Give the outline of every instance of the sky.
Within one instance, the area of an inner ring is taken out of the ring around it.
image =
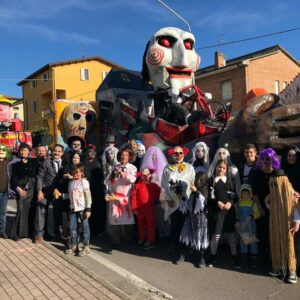
[[[15,84],[48,63],[91,56],[99,56],[129,69],[141,71],[142,59],[146,43],[156,31],[163,27],[174,26],[188,31],[188,27],[178,18],[171,13],[156,0],[0,0],[0,36],[1,40],[0,73],[0,94],[18,97],[22,97],[22,89]],[[187,20],[196,39],[195,47],[201,58],[200,68],[213,64],[215,51],[223,51],[227,60],[236,57],[278,44],[282,46],[296,59],[300,60],[300,30],[273,36],[230,45],[218,46],[208,49],[198,49],[207,46],[253,37],[300,27],[300,0],[294,0],[285,1],[279,0],[254,0],[250,1],[238,0],[164,0],[165,3]]]

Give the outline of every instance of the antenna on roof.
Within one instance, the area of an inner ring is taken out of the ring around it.
[[[81,58],[84,58],[84,44],[82,40],[80,43],[80,54]]]
[[[182,17],[171,8],[161,0],[156,0],[159,2],[172,13],[176,16],[188,26],[190,32],[192,32],[191,28],[188,22]]]

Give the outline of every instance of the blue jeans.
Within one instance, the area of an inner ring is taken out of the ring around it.
[[[90,236],[90,232],[89,223],[87,218],[84,218],[84,213],[85,212],[82,211],[78,212],[72,212],[70,218],[70,223],[71,241],[74,246],[77,242],[78,232],[82,232],[83,238],[83,245],[88,246],[89,244]],[[79,223],[79,220],[81,220],[81,223]]]
[[[6,213],[8,201],[8,196],[7,192],[3,193],[0,193],[0,234],[6,233]]]

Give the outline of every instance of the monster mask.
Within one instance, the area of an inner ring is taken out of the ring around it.
[[[138,146],[137,155],[139,158],[143,158],[145,154],[146,148],[145,150],[145,145],[141,143],[138,143]]]
[[[178,96],[179,90],[193,83],[194,73],[198,68],[200,63],[200,57],[194,50],[195,39],[193,34],[174,27],[167,27],[161,29],[154,34],[151,39],[146,53],[145,58],[149,73],[149,76],[155,90],[164,89],[171,89],[171,96]]]
[[[71,136],[78,136],[84,139],[86,134],[92,127],[95,122],[96,118],[96,113],[92,106],[88,102],[84,101],[74,102],[69,105],[64,111],[63,117],[65,132],[67,138]]]

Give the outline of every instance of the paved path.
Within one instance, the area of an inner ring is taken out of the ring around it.
[[[103,300],[110,299],[114,300],[123,299],[122,294],[118,295],[113,291],[94,278],[82,271],[49,248],[42,244],[34,244],[28,239],[24,239],[17,242],[10,240],[0,239],[0,300],[11,299],[15,300],[22,299],[62,299],[66,300],[71,299],[99,299]]]

